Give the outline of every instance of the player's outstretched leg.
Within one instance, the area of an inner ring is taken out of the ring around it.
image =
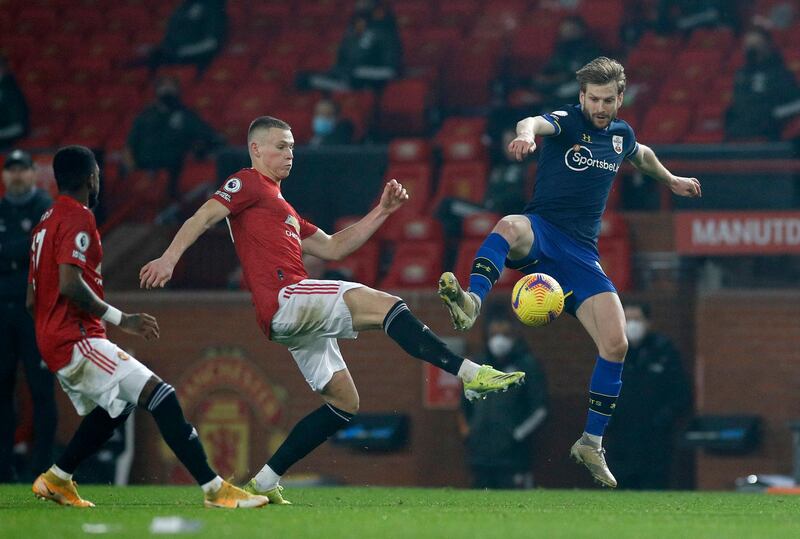
[[[110,417],[106,410],[98,406],[83,419],[64,452],[54,465],[48,470],[38,476],[32,487],[33,494],[41,499],[47,499],[63,505],[78,507],[95,507],[92,502],[82,499],[78,493],[72,476],[80,463],[101,448],[111,437],[115,429],[126,421],[135,406],[131,405],[115,418]]]
[[[396,298],[396,302],[389,310],[384,319],[383,328],[387,335],[400,345],[411,356],[427,362],[460,378],[463,384],[465,395],[468,400],[484,398],[491,392],[506,391],[509,387],[522,383],[525,376],[524,372],[506,373],[495,369],[489,365],[480,366],[468,359],[460,357],[451,351],[443,341],[424,324],[415,317],[403,300]]]
[[[207,458],[196,429],[186,421],[182,409],[172,386],[153,377],[142,392],[145,407],[152,415],[164,440],[176,456],[187,469],[204,491],[204,503],[206,507],[233,508],[252,508],[264,506],[268,503],[268,498],[261,496],[254,496],[221,479],[208,465]],[[154,385],[151,392],[147,390]]]
[[[533,244],[533,234],[530,221],[524,215],[511,215],[503,218],[498,222],[479,248],[474,258],[470,274],[468,291],[463,289],[453,273],[446,272],[439,278],[438,293],[448,310],[455,329],[462,331],[469,330],[474,324],[479,314],[481,305],[486,296],[500,277],[507,258],[517,259],[527,256]]]

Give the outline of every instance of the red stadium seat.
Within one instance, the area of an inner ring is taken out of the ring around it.
[[[221,84],[228,85],[233,89],[246,79],[249,73],[252,63],[250,57],[242,55],[229,55],[225,54],[217,58],[204,74],[203,79],[204,83]]]
[[[430,23],[434,18],[431,2],[420,0],[405,0],[401,2],[395,2],[392,6],[399,28],[407,28],[418,29]]]
[[[659,50],[635,48],[631,53],[625,65],[625,70],[629,74],[628,78],[631,83],[641,84],[659,79],[659,83],[666,71],[674,59],[674,53],[667,50]]]
[[[392,163],[401,163],[405,162],[412,163],[429,163],[432,156],[432,152],[431,147],[427,139],[421,138],[398,138],[390,142],[388,150],[389,160]]]
[[[598,241],[598,248],[603,269],[619,291],[625,291],[630,289],[632,285],[631,254],[630,236],[628,225],[622,216],[614,212],[605,212],[601,222],[601,229]]]
[[[558,26],[556,22],[542,20],[519,26],[512,40],[508,62],[510,75],[514,77],[528,77],[538,72],[544,65],[554,49]]]
[[[402,217],[391,219],[380,231],[380,239],[384,241],[400,242],[413,241],[434,241],[440,243],[444,241],[443,230],[440,222],[435,218],[428,216],[421,216],[404,219]]]
[[[313,109],[293,109],[289,110],[277,109],[275,115],[289,124],[292,128],[292,132],[296,145],[302,145],[307,144],[313,135],[312,130]]]
[[[673,105],[658,104],[650,109],[645,118],[641,132],[638,138],[647,144],[668,144],[680,142],[688,130],[691,117],[691,110],[686,107],[677,107]]]
[[[724,139],[724,129],[726,104],[718,102],[714,102],[699,106],[692,120],[692,129],[689,135],[685,138],[685,142],[690,143],[721,143]]]
[[[359,142],[370,130],[374,121],[376,100],[374,93],[365,89],[364,91],[358,91],[338,93],[334,95],[334,100],[339,104],[341,117],[352,122],[354,126],[354,139]]]
[[[658,101],[662,103],[668,103],[677,106],[683,106],[693,104],[701,96],[695,87],[689,85],[682,78],[668,78],[659,95]]]
[[[680,52],[684,45],[682,37],[678,34],[659,34],[653,31],[648,31],[643,34],[636,46],[635,50],[642,51],[657,51],[666,52],[675,55]]]
[[[621,45],[620,40],[620,30],[624,13],[623,4],[623,0],[592,0],[591,5],[591,16],[584,17],[591,35],[595,36],[605,50],[615,51],[619,50]]]
[[[386,86],[381,100],[379,120],[379,129],[383,135],[399,135],[414,136],[426,134],[428,126],[429,87],[427,82],[419,79],[407,79],[391,82]]]
[[[734,45],[735,37],[732,28],[699,28],[694,30],[686,45],[686,50],[715,50],[725,52],[729,51]]]
[[[501,218],[501,215],[489,212],[475,213],[464,218],[462,224],[462,236],[466,239],[482,239],[489,235],[494,227]]]
[[[429,288],[435,284],[441,272],[442,265],[443,245],[438,242],[409,242],[398,245],[393,258],[389,272],[380,285],[383,288],[418,287]]]
[[[463,117],[451,116],[445,120],[436,136],[437,141],[441,143],[447,138],[453,137],[482,136],[486,131],[487,122],[486,117],[482,116],[474,117]]]
[[[404,217],[420,215],[425,211],[430,200],[432,185],[432,173],[431,166],[426,163],[391,163],[384,175],[385,180],[397,179],[406,189],[410,199],[396,212]]]
[[[332,270],[337,270],[351,275],[352,280],[372,287],[377,286],[380,257],[380,247],[378,243],[374,241],[369,241],[356,251],[341,261],[334,261],[328,262],[327,267]]]
[[[217,176],[216,162],[212,160],[206,161],[197,161],[192,159],[186,161],[183,166],[179,180],[179,191],[182,196],[205,184],[211,187],[218,185]]]
[[[713,50],[684,50],[677,58],[677,64],[672,71],[672,76],[676,78],[682,78],[687,85],[699,87],[708,79],[715,75],[716,71],[709,66],[717,66],[722,65],[725,51]]]
[[[474,43],[467,43],[458,48],[443,67],[443,101],[446,106],[452,108],[488,106],[491,99],[491,83],[496,77],[501,42],[496,40],[485,40]]]
[[[487,149],[480,136],[471,135],[469,136],[455,136],[446,138],[441,140],[442,152],[445,161],[449,162],[456,161],[483,161],[487,159]]]
[[[431,208],[435,209],[444,198],[451,197],[479,204],[483,200],[486,188],[487,166],[485,162],[454,162],[446,163],[442,168],[438,189]]]

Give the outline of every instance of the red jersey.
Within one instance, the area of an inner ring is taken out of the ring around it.
[[[34,316],[37,346],[50,371],[56,372],[70,362],[74,345],[83,338],[106,338],[106,333],[100,319],[76,307],[59,293],[59,264],[70,264],[80,267],[83,272],[83,280],[102,299],[104,294],[100,266],[102,258],[102,249],[94,215],[89,209],[71,197],[60,195],[56,199],[52,207],[44,213],[38,225],[33,229],[29,276],[29,283],[33,284],[35,301]]]
[[[235,248],[242,266],[244,280],[251,292],[256,309],[260,328],[269,336],[271,320],[278,307],[278,291],[282,288],[308,278],[302,259],[302,240],[314,234],[318,228],[298,215],[292,206],[283,198],[278,184],[252,168],[246,168],[230,177],[212,197],[230,210],[228,221]]]

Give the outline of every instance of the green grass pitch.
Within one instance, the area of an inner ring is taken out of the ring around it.
[[[478,491],[447,489],[369,488],[336,487],[287,489],[285,496],[296,504],[292,506],[270,506],[255,510],[204,509],[200,489],[185,487],[137,486],[128,488],[80,485],[81,496],[98,504],[95,509],[78,510],[35,499],[26,485],[0,485],[0,538],[51,538],[92,537],[84,531],[83,524],[107,524],[110,528],[105,537],[141,539],[150,536],[149,527],[153,517],[178,516],[201,523],[201,528],[185,537],[221,537],[320,538],[498,538],[660,538],[681,539],[698,538],[767,538],[800,537],[800,497],[732,493],[656,492],[642,493],[601,490]]]

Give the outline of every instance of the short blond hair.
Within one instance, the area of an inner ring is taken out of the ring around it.
[[[581,92],[585,92],[588,84],[603,85],[615,82],[617,87],[617,93],[620,94],[625,90],[626,84],[626,77],[623,66],[616,60],[603,56],[593,60],[576,71],[576,78],[580,85]]]

